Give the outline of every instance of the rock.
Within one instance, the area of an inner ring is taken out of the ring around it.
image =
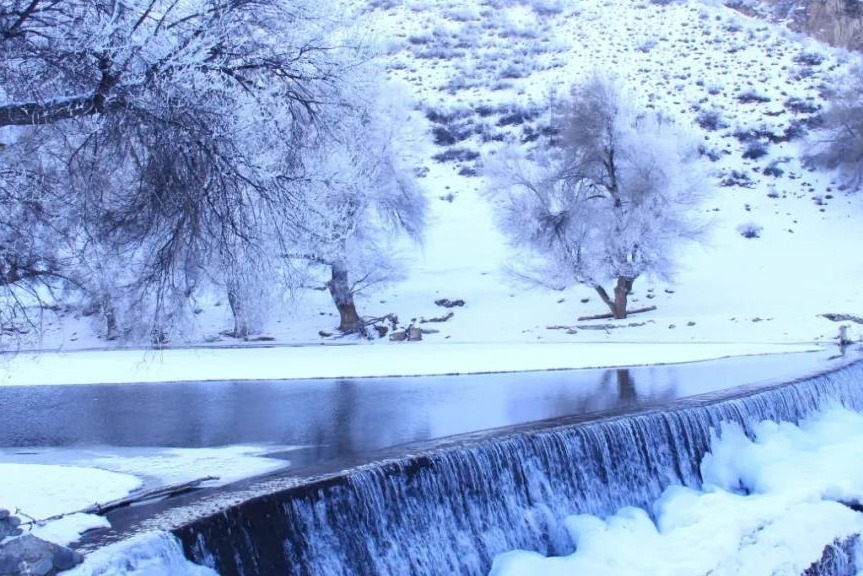
[[[7,537],[20,535],[22,532],[18,527],[20,524],[20,519],[14,516],[12,516],[8,510],[0,510],[0,541]]]
[[[457,307],[461,307],[465,306],[465,301],[460,299],[450,300],[445,298],[443,299],[439,299],[434,301],[435,304],[442,307],[449,308]]]
[[[404,330],[393,331],[390,335],[390,341],[418,341],[422,340],[422,330],[418,327],[410,326]]]
[[[847,321],[853,322],[859,324],[863,324],[863,318],[850,314],[827,313],[819,315],[825,318],[834,322]]]
[[[0,547],[0,576],[54,576],[60,571],[69,569],[82,562],[83,558],[79,553],[65,547],[39,539],[31,534],[26,534],[6,540]]]
[[[79,553],[71,549],[64,547],[60,547],[54,552],[53,565],[57,570],[61,571],[70,569],[82,562],[83,558]]]

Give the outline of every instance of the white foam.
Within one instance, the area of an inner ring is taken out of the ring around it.
[[[217,572],[209,568],[192,563],[184,557],[179,540],[168,532],[151,532],[136,536],[125,541],[109,545],[90,554],[81,565],[63,574],[70,576],[217,576]]]
[[[655,522],[645,510],[625,507],[606,519],[585,515],[569,516],[564,522],[577,547],[575,554],[560,558],[545,558],[533,552],[513,551],[497,556],[490,573],[496,576],[583,574],[617,576],[656,574],[685,576],[700,573],[731,576],[752,576],[776,574],[799,574],[820,558],[826,545],[863,532],[863,515],[837,501],[863,501],[863,415],[841,408],[826,409],[797,425],[767,421],[757,424],[754,441],[747,438],[737,426],[725,425],[701,464],[705,485],[701,491],[678,486],[669,487],[653,507]]]

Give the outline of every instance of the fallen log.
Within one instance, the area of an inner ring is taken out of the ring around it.
[[[642,322],[630,322],[626,324],[580,324],[569,326],[571,325],[556,325],[546,326],[546,329],[553,330],[564,330],[568,333],[575,334],[579,330],[608,330],[625,328],[630,327],[639,327],[654,323],[653,319]]]
[[[820,316],[832,321],[837,322],[850,321],[859,324],[863,324],[863,318],[851,314],[829,313],[820,314]]]
[[[82,513],[103,515],[113,510],[151,499],[172,496],[179,494],[198,488],[204,482],[220,479],[218,476],[207,476],[179,484],[164,486],[131,494],[125,497],[101,504],[97,503],[78,512]]]
[[[35,525],[50,521],[57,520],[77,513],[100,515],[104,515],[114,510],[149,500],[177,495],[198,488],[202,483],[213,480],[219,480],[218,476],[207,476],[179,484],[163,486],[130,494],[124,497],[101,504],[97,503],[82,509],[59,514],[42,519],[22,523],[22,525]]]
[[[577,318],[578,321],[605,320],[603,319],[614,319],[614,315],[611,313],[602,314],[587,316],[582,316]],[[636,314],[656,310],[656,306],[648,306],[646,307],[638,308],[627,311],[627,317]]]

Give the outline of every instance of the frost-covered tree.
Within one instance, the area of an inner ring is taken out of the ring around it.
[[[806,155],[808,161],[817,166],[839,171],[846,180],[847,185],[857,190],[863,182],[863,80],[861,76],[863,69],[857,69],[844,82],[845,86],[833,95],[823,116],[823,123],[820,129],[814,133],[812,141]]]
[[[514,150],[504,151],[492,175],[489,193],[498,211],[500,225],[516,249],[525,253],[517,272],[529,280],[558,288],[582,283],[594,288],[615,318],[626,318],[628,297],[637,278],[647,274],[666,280],[673,274],[676,249],[686,240],[696,237],[702,227],[697,212],[705,181],[699,170],[698,147],[668,120],[653,112],[636,110],[612,81],[596,78],[574,87],[561,115],[564,123],[553,145],[542,143],[526,158]],[[613,294],[604,287],[607,282],[614,282]]]
[[[353,295],[371,286],[396,279],[400,272],[394,255],[402,237],[420,242],[425,223],[426,199],[416,184],[413,171],[406,163],[404,152],[410,145],[405,136],[411,132],[407,121],[409,112],[390,85],[380,84],[376,89],[366,83],[357,89],[366,99],[356,102],[351,114],[343,116],[336,129],[306,165],[307,176],[302,182],[306,218],[296,239],[298,245],[291,253],[294,260],[326,269],[328,277],[326,286],[339,313],[341,332],[366,335],[366,324],[357,309]]]
[[[50,169],[43,167],[34,167],[30,158],[38,151],[39,143],[27,139],[25,135],[16,135],[15,146],[0,146],[0,341],[5,336],[14,336],[38,323],[38,310],[42,302],[49,297],[51,288],[67,282],[72,253],[69,240],[72,236],[69,207],[65,202],[58,180]]]
[[[346,79],[368,58],[339,31],[343,15],[337,3],[301,0],[0,0],[0,172],[16,171],[27,176],[3,180],[10,198],[38,197],[49,175],[63,180],[51,189],[61,192],[81,226],[71,243],[86,261],[80,270],[121,270],[85,285],[99,287],[95,299],[144,314],[158,334],[193,304],[195,295],[207,287],[225,291],[235,316],[235,333],[241,336],[253,329],[252,310],[262,284],[278,282],[287,238],[294,238],[305,208],[296,187],[305,174],[306,151],[317,150],[341,115],[351,115],[355,96],[346,90]],[[23,154],[23,142],[31,143],[31,154]],[[105,309],[108,324],[116,312]]]

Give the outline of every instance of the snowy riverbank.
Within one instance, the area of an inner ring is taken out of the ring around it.
[[[91,351],[11,355],[0,359],[0,386],[33,385],[63,385],[224,380],[291,380],[296,379],[438,375],[553,370],[681,363],[739,356],[816,351],[822,347],[807,343],[532,343],[528,342],[457,344],[423,342],[394,345],[330,345],[259,348],[227,348],[174,349],[152,352],[137,350]]]

